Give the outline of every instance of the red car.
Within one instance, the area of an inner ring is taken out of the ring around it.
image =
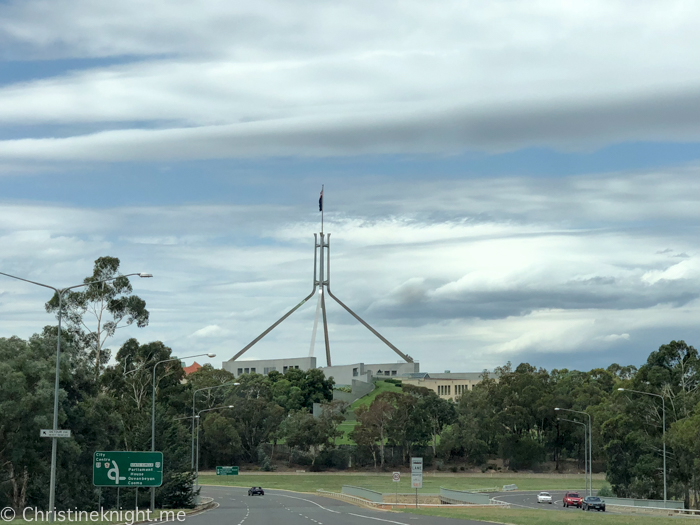
[[[563,502],[564,507],[574,506],[581,509],[582,503],[582,499],[578,492],[568,492],[564,495]]]

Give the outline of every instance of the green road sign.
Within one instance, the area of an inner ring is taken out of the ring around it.
[[[93,470],[93,485],[97,486],[126,487],[154,487],[161,486],[163,477],[163,452],[135,452],[113,451],[99,451],[94,453]]]
[[[238,475],[239,473],[239,467],[235,466],[217,466],[216,469],[216,474],[219,475]]]

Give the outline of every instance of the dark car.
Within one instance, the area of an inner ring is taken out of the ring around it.
[[[248,490],[248,496],[260,495],[264,495],[264,490],[260,487],[253,487]]]
[[[604,513],[606,509],[605,502],[601,498],[594,496],[588,496],[583,499],[582,506],[582,510],[589,510],[594,509],[598,511],[603,511]]]
[[[577,492],[568,492],[564,495],[563,502],[564,507],[574,506],[580,508],[582,504],[582,499]]]

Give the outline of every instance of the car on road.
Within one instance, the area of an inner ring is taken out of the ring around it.
[[[605,502],[598,497],[594,496],[588,496],[583,499],[582,506],[582,510],[587,511],[593,509],[605,512],[606,508]]]
[[[248,490],[248,496],[260,495],[264,495],[264,490],[260,487],[253,487]]]
[[[537,496],[537,500],[538,504],[541,503],[547,503],[552,504],[552,497],[550,493],[546,492],[540,492]]]
[[[580,508],[582,504],[582,499],[578,492],[566,492],[563,499],[563,506],[565,507],[574,506]]]

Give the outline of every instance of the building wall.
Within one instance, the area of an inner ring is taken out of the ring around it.
[[[482,379],[459,379],[437,378],[428,377],[423,379],[411,378],[402,379],[402,384],[408,384],[427,388],[433,391],[440,397],[444,399],[450,399],[456,401],[462,393],[472,389],[474,385],[479,383]]]
[[[222,368],[234,374],[238,378],[241,374],[254,372],[259,374],[266,375],[273,370],[284,373],[289,369],[293,369],[307,370],[316,368],[316,357],[306,357],[302,358],[288,358],[282,359],[234,361],[226,361],[222,363]]]
[[[413,363],[399,362],[394,363],[372,364],[364,364],[365,371],[370,372],[373,377],[377,378],[387,378],[385,377],[401,378],[405,374],[420,373],[420,365],[416,362]]]
[[[352,385],[352,392],[349,393],[338,390],[333,390],[333,401],[337,400],[344,401],[350,404],[373,391],[375,387],[373,382],[368,382],[353,380]]]
[[[364,363],[355,363],[357,364],[330,366],[331,367],[322,367],[322,369],[326,378],[333,377],[337,386],[351,386],[354,380],[356,381],[371,382],[371,375],[366,369]]]

